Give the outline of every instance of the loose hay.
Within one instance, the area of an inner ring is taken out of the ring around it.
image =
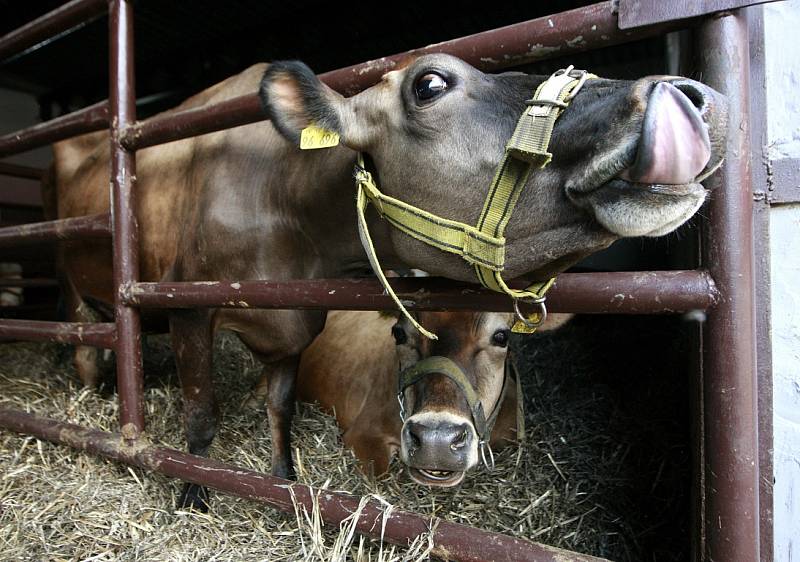
[[[583,552],[621,560],[680,560],[687,554],[687,426],[681,401],[685,402],[686,341],[677,319],[577,318],[559,332],[517,340],[526,399],[527,437],[522,447],[498,451],[496,472],[475,471],[457,489],[433,490],[414,484],[397,461],[378,482],[362,476],[355,458],[342,447],[335,422],[312,406],[300,405],[292,433],[299,482],[381,499],[397,509],[410,510]],[[431,546],[427,537],[404,549],[362,539],[346,521],[340,530],[322,529],[317,513],[299,509],[290,517],[258,503],[213,493],[210,514],[183,512],[175,507],[181,484],[169,478],[2,430],[0,442],[0,560],[381,560],[426,560]],[[99,392],[82,389],[70,364],[68,348],[54,344],[0,344],[0,405],[108,431],[117,430],[117,397],[107,390]],[[215,344],[215,384],[225,419],[210,453],[214,458],[269,473],[270,436],[264,416],[243,407],[261,369],[235,337],[222,333]],[[180,392],[166,336],[150,336],[145,350],[146,406],[149,437],[158,444],[183,449]]]

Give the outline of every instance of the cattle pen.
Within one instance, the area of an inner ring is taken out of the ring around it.
[[[758,32],[758,20],[743,7],[755,2],[714,2],[715,12],[677,14],[648,0],[622,0],[595,4],[418,49],[411,53],[447,52],[487,72],[693,28],[703,81],[728,97],[730,130],[723,169],[709,180],[716,192],[706,209],[701,248],[703,268],[692,270],[561,274],[547,300],[553,312],[636,314],[676,314],[703,311],[700,381],[694,413],[696,439],[694,445],[695,494],[693,555],[696,560],[771,560],[771,477],[771,457],[764,443],[771,438],[771,411],[761,401],[763,328],[755,311],[761,265],[754,259],[758,214],[754,208],[751,163],[751,134],[750,41]],[[119,400],[119,432],[109,432],[0,408],[1,427],[254,500],[291,513],[295,501],[309,508],[317,501],[325,524],[338,525],[360,509],[356,532],[403,547],[433,527],[433,554],[451,560],[592,560],[591,556],[556,549],[527,540],[396,510],[388,512],[374,500],[359,508],[360,498],[295,484],[243,468],[151,444],[147,437],[143,388],[141,308],[240,307],[372,310],[393,307],[377,280],[237,281],[146,283],[139,281],[137,219],[134,212],[137,149],[264,120],[256,93],[198,110],[177,111],[137,121],[134,79],[134,6],[129,0],[75,0],[0,38],[0,59],[7,58],[109,11],[109,100],[0,138],[0,157],[6,157],[84,133],[108,128],[112,141],[112,214],[0,228],[0,247],[88,238],[111,238],[115,287],[114,322],[88,324],[0,318],[0,338],[91,345],[115,351]],[[504,295],[441,279],[395,279],[391,284],[410,309],[508,311],[509,304]],[[321,80],[347,96],[371,85],[409,53],[402,53],[321,74]],[[36,178],[38,171],[0,163],[0,174]]]

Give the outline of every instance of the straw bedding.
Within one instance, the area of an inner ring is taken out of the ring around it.
[[[615,317],[577,317],[557,332],[516,339],[526,398],[527,437],[521,448],[498,452],[496,472],[476,471],[457,489],[432,491],[411,482],[398,462],[393,463],[389,474],[374,482],[361,475],[350,452],[342,448],[335,423],[311,405],[300,405],[293,432],[296,464],[300,482],[361,495],[372,494],[400,509],[411,510],[616,560],[685,560],[688,542],[688,393],[686,389],[688,327],[675,318]],[[407,548],[396,548],[361,539],[346,529],[321,529],[313,512],[284,515],[261,504],[212,493],[213,510],[206,515],[176,509],[180,482],[0,429],[0,560],[426,560],[430,546],[425,538]],[[117,408],[113,389],[83,390],[70,363],[68,347],[51,344],[10,343],[0,345],[0,405],[115,432]],[[210,455],[258,471],[269,472],[270,437],[263,415],[243,406],[261,369],[233,335],[221,334],[217,337],[214,370],[224,421]],[[155,443],[183,449],[179,386],[166,336],[149,336],[144,350],[148,430]]]

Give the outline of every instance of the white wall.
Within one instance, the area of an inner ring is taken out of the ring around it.
[[[774,476],[774,553],[776,562],[800,561],[800,205],[780,205],[770,208],[772,347],[774,384],[773,388]],[[786,158],[800,158],[800,20],[800,0],[787,0],[768,4],[764,7],[765,25],[765,68],[767,92],[767,134],[769,158],[772,162]]]

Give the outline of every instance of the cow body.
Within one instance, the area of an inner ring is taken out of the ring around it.
[[[541,78],[517,73],[489,76],[452,57],[431,54],[385,76],[379,84],[347,100],[321,84],[307,67],[299,63],[256,65],[186,101],[179,109],[198,108],[259,90],[270,120],[137,151],[135,195],[140,237],[140,280],[167,281],[328,278],[363,275],[369,267],[357,235],[352,172],[358,150],[367,153],[384,192],[443,216],[473,224],[516,119]],[[665,120],[646,107],[660,79],[644,79],[637,82],[589,81],[557,124],[551,144],[553,164],[531,177],[507,228],[506,277],[547,277],[622,236],[669,232],[693,214],[706,194],[691,177],[654,177],[652,168],[635,163],[664,152]],[[192,454],[206,454],[220,419],[210,378],[211,346],[215,329],[232,329],[265,365],[269,422],[273,437],[273,473],[292,477],[289,434],[298,357],[324,326],[325,313],[316,311],[217,309],[169,312],[169,320],[183,392],[187,441]],[[58,218],[108,212],[109,143],[107,133],[96,133],[56,144],[54,174]],[[66,279],[67,310],[72,320],[91,321],[98,317],[86,303],[113,304],[110,243],[104,241],[64,242],[60,255]],[[368,224],[384,267],[408,266],[460,280],[474,280],[471,266],[392,229],[371,213]],[[679,139],[702,127],[710,129],[712,153],[720,145],[721,113],[716,93],[699,84],[685,81],[668,89],[663,111],[687,113],[690,124],[677,131]],[[301,151],[296,147],[301,129],[313,121],[342,134],[342,145],[327,150]],[[419,91],[419,74],[437,72],[447,79],[448,88],[431,101]],[[96,381],[92,354],[83,346],[75,357],[80,376],[89,385]],[[677,88],[690,89],[697,109],[676,107]],[[183,501],[191,505],[197,499],[190,494]],[[715,153],[706,168],[720,160]]]

